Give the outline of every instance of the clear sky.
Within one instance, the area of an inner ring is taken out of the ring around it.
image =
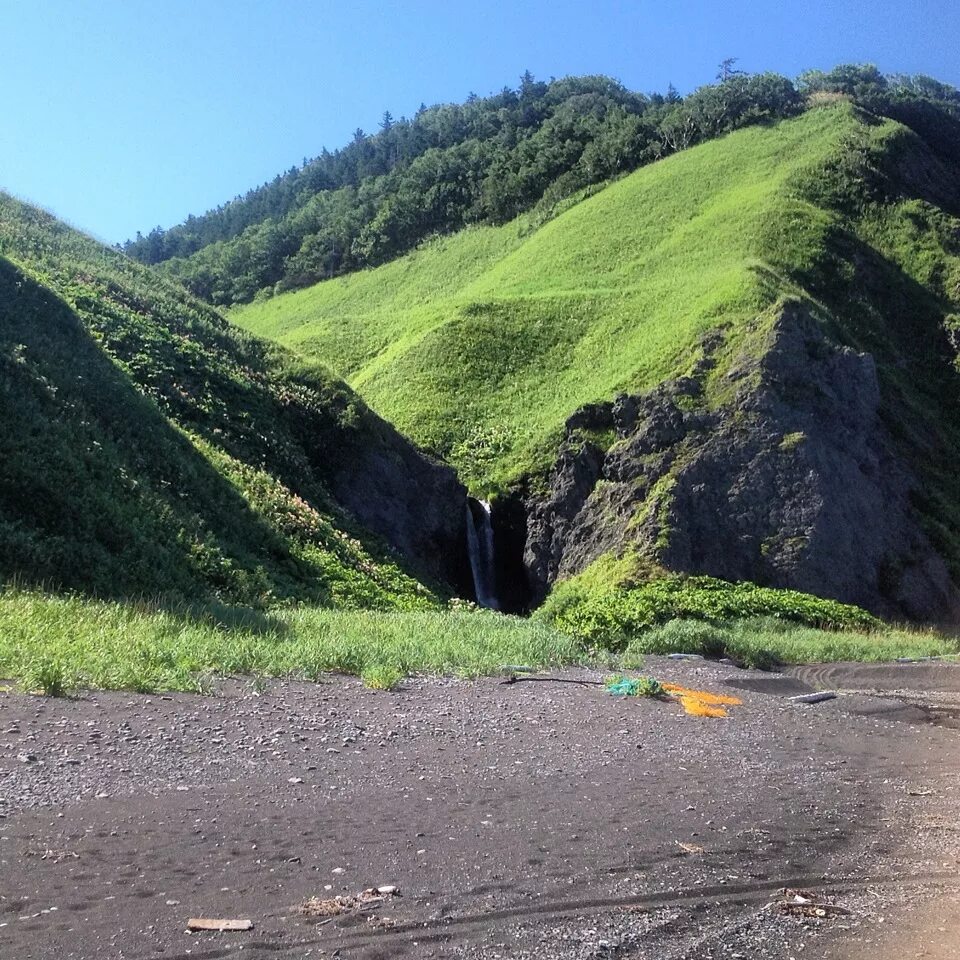
[[[482,95],[516,83],[526,68],[538,78],[604,72],[641,91],[664,90],[670,81],[683,93],[712,80],[720,60],[734,55],[748,72],[773,70],[792,76],[810,67],[828,68],[839,62],[873,62],[886,72],[923,72],[960,87],[960,0],[631,0],[405,0],[41,0],[0,0],[0,91],[0,188],[41,205],[110,243],[203,212],[321,151],[345,144],[358,126],[372,132],[386,108],[396,117],[413,114],[421,102],[461,101],[471,90]]]

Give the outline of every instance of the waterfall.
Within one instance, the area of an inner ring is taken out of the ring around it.
[[[477,601],[480,606],[493,609],[499,609],[500,605],[496,595],[496,573],[494,559],[494,544],[490,505],[486,501],[468,498],[466,503],[468,548]]]

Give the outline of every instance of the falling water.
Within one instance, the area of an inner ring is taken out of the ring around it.
[[[480,606],[499,610],[499,602],[496,595],[496,579],[494,559],[494,544],[490,505],[486,501],[468,498],[466,506],[467,516],[467,531],[469,555],[477,601]]]

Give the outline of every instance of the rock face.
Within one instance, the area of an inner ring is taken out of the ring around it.
[[[333,475],[330,485],[334,497],[368,529],[380,536],[417,569],[430,577],[450,584],[462,594],[470,595],[473,589],[466,546],[465,506],[467,492],[451,467],[435,462],[385,423],[384,432],[390,434],[382,444],[359,447],[351,466]]]
[[[329,402],[328,411],[337,413],[334,426],[312,419],[292,420],[295,432],[310,457],[312,468],[323,480],[337,504],[350,513],[364,527],[381,538],[419,573],[452,586],[461,595],[472,596],[473,586],[469,563],[465,517],[467,492],[453,468],[432,459],[387,422],[360,403],[355,427],[345,427],[340,405],[347,401],[341,398]],[[355,396],[347,399],[357,404]]]
[[[700,404],[700,375],[712,364],[706,358],[690,377],[664,383],[651,392],[581,409],[567,423],[567,433],[545,498],[528,500],[525,562],[535,602],[541,601],[553,580],[577,573],[602,554],[632,545],[667,569],[797,589],[860,605],[882,616],[943,623],[960,617],[960,594],[918,522],[909,498],[916,481],[900,460],[879,415],[880,391],[873,357],[833,344],[800,305],[787,305],[782,310],[758,356],[738,363],[725,377],[733,399],[713,411]],[[590,430],[612,430],[619,439],[606,453],[588,439]]]

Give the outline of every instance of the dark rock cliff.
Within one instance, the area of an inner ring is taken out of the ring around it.
[[[357,444],[348,466],[335,473],[330,482],[331,492],[365,527],[383,538],[416,569],[433,578],[448,583],[462,594],[471,595],[473,588],[466,545],[465,507],[467,492],[452,468],[432,460],[386,423],[381,421],[380,443]]]
[[[407,562],[414,572],[449,585],[461,595],[472,596],[473,587],[469,564],[465,520],[466,490],[452,467],[431,458],[345,388],[339,391],[329,391],[318,411],[288,406],[284,411],[285,421],[301,444],[314,475],[322,479],[336,503],[352,515],[360,525],[381,538]]]
[[[581,571],[600,555],[632,546],[667,569],[797,589],[860,605],[882,616],[932,622],[955,621],[960,614],[960,594],[919,523],[909,500],[917,482],[898,455],[880,416],[880,391],[873,357],[833,344],[800,305],[784,306],[757,356],[737,362],[725,377],[733,399],[713,410],[702,403],[698,376],[665,382],[648,394],[585,407],[568,420],[566,438],[552,474],[547,496],[528,498],[525,562],[535,603],[543,599],[552,581]],[[606,452],[589,439],[592,431],[612,431],[618,440]],[[712,362],[707,358],[693,373],[704,373]]]

